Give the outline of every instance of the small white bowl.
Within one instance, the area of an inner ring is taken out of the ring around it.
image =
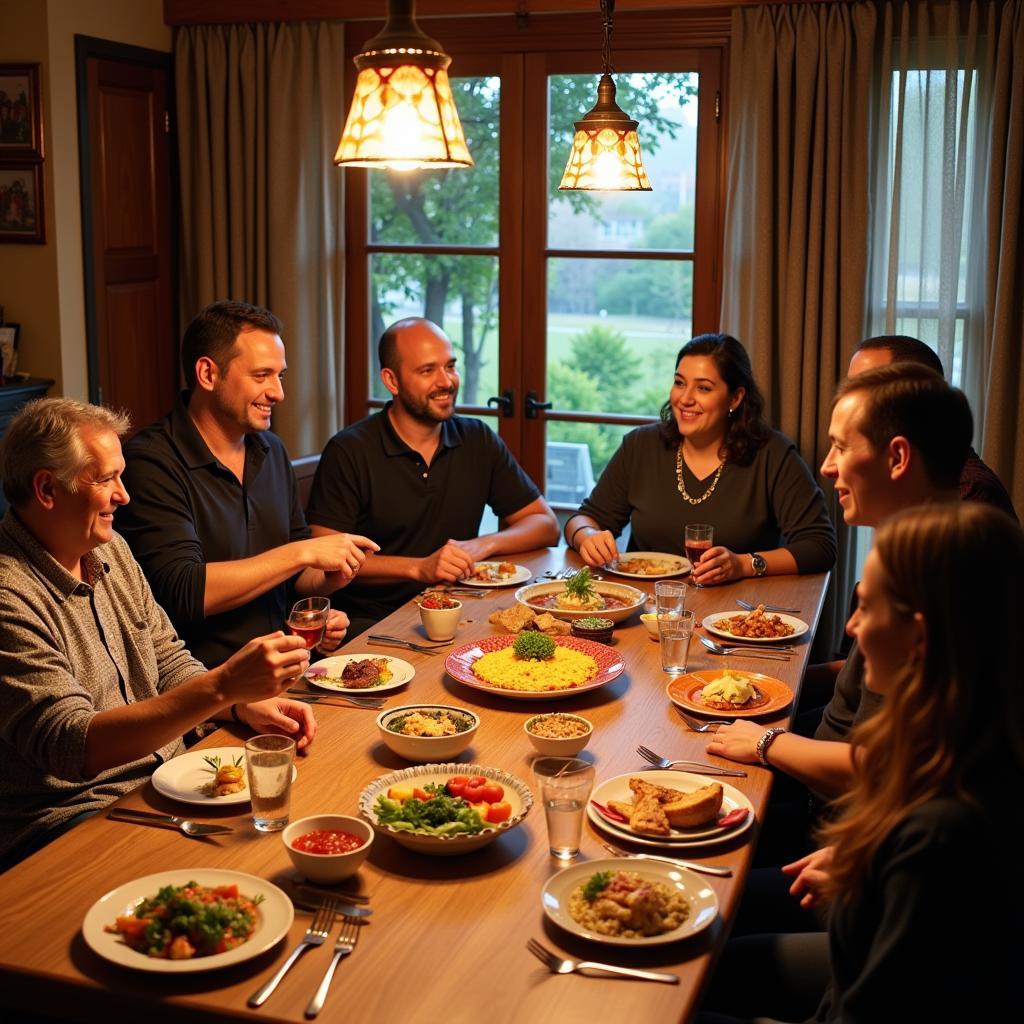
[[[455,603],[455,607],[447,608],[425,608],[421,602],[419,606],[420,618],[428,638],[433,641],[444,641],[451,640],[455,637],[462,612],[462,602],[451,598]]]
[[[355,874],[366,859],[373,843],[374,831],[365,821],[359,818],[334,814],[321,814],[300,819],[288,825],[281,833],[283,843],[293,864],[310,882],[330,885],[348,878]],[[327,829],[342,830],[363,839],[363,844],[354,851],[337,854],[318,854],[297,850],[291,845],[294,840],[307,833]]]
[[[453,759],[468,748],[480,725],[480,718],[475,712],[460,707],[437,704],[420,704],[403,706],[386,710],[379,715],[376,721],[382,740],[397,755],[409,761],[421,763],[438,763]],[[389,730],[387,724],[413,712],[446,711],[472,721],[471,727],[458,734],[442,736],[409,736]]]
[[[656,612],[645,612],[639,617],[649,633],[650,639],[656,642],[660,642],[658,623],[658,617]]]
[[[532,716],[524,724],[524,731],[532,744],[539,753],[546,756],[567,757],[572,757],[576,755],[586,747],[593,733],[593,724],[581,716],[554,712]],[[585,732],[577,736],[562,738],[542,737],[531,731],[531,725],[540,719],[548,717],[559,717],[573,720],[584,723],[587,728]]]

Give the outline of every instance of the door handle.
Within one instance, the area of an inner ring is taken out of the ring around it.
[[[500,396],[493,396],[488,399],[486,404],[489,406],[495,405],[500,409],[500,413],[503,418],[508,418],[514,416],[514,391],[506,389],[502,391]]]
[[[540,411],[550,409],[554,406],[552,402],[541,402],[537,400],[536,391],[528,391],[526,395],[525,404],[525,417],[528,419],[538,419]]]

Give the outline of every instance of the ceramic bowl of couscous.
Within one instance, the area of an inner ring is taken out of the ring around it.
[[[524,723],[524,731],[538,753],[545,756],[568,757],[575,756],[586,747],[593,733],[593,725],[589,720],[577,715],[561,713],[546,713],[533,716]]]

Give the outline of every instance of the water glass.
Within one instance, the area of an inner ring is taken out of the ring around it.
[[[569,861],[578,856],[584,815],[594,782],[595,770],[591,763],[578,758],[543,757],[533,761],[533,772],[545,811],[551,855],[560,861]]]
[[[657,581],[655,585],[655,592],[656,608],[659,620],[664,617],[678,617],[684,610],[687,587],[685,583],[674,581]]]
[[[684,674],[687,670],[688,652],[694,625],[694,612],[685,610],[677,616],[665,617],[659,615],[658,622],[662,667],[663,671],[672,674]]]
[[[281,830],[288,823],[290,794],[293,771],[293,763],[296,747],[294,740],[282,735],[265,734],[252,737],[245,744],[248,783],[255,829],[261,832],[275,832]]]

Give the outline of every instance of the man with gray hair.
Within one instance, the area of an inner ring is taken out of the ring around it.
[[[69,399],[42,399],[29,404],[12,420],[0,451],[0,476],[10,507],[0,523],[0,869],[6,868],[143,782],[162,763],[182,750],[181,735],[205,718],[234,718],[261,731],[291,734],[304,749],[317,729],[308,707],[277,696],[308,666],[303,639],[279,633],[254,639],[212,672],[191,656],[153,596],[125,541],[112,530],[115,511],[130,500],[120,479],[124,467],[120,439],[129,428],[126,416]]]

